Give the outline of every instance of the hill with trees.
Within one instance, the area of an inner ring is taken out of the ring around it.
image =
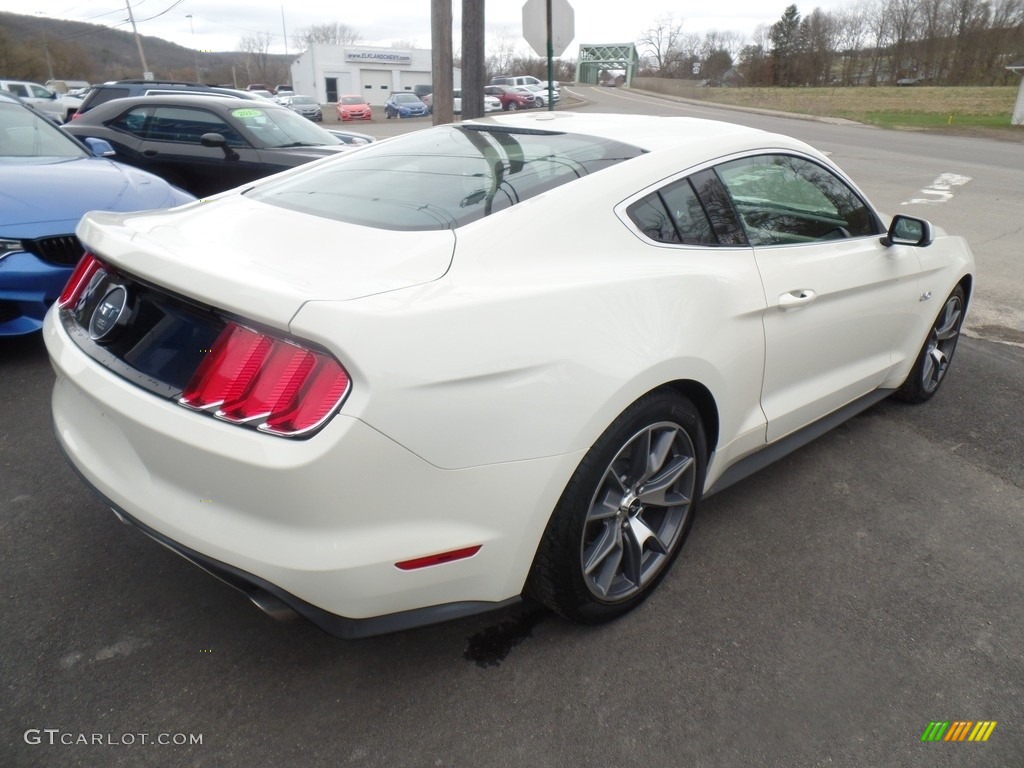
[[[132,33],[94,24],[19,14],[0,12],[0,77],[27,80],[42,83],[50,79],[72,79],[92,82],[143,77],[143,70],[135,37]],[[292,56],[262,53],[258,56],[251,50],[198,53],[192,49],[156,37],[140,35],[147,66],[156,78],[186,80],[243,87],[250,82],[288,82]],[[199,76],[195,73],[198,59]]]

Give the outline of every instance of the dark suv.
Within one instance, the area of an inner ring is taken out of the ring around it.
[[[245,99],[259,99],[256,95],[239,90],[184,81],[158,80],[121,80],[111,81],[93,86],[78,109],[76,117],[85,113],[94,107],[114,99],[150,95],[183,94],[207,94],[217,96],[233,96]]]

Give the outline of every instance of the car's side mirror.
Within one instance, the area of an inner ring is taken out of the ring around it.
[[[225,137],[218,133],[210,132],[203,134],[200,138],[200,142],[202,146],[212,148],[221,148],[227,160],[238,160],[240,156],[229,146]]]
[[[106,140],[92,137],[85,137],[83,140],[92,154],[97,157],[112,157],[116,156],[116,152],[110,143]]]
[[[893,218],[887,233],[881,242],[886,246],[899,245],[907,245],[921,247],[926,247],[931,244],[933,240],[932,229],[930,223],[923,219],[902,215],[897,215]]]

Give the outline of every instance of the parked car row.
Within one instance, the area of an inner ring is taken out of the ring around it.
[[[127,80],[94,85],[74,120],[57,127],[59,116],[41,109],[5,88],[0,88],[0,189],[17,190],[0,209],[0,336],[29,333],[39,329],[45,310],[56,298],[82,252],[74,231],[79,218],[88,210],[125,211],[177,206],[302,164],[373,142],[373,136],[344,130],[325,131],[297,112],[247,91],[183,82]]]
[[[53,124],[49,117],[4,91],[0,91],[0,189],[3,202],[0,206],[0,336],[22,335],[40,330],[46,309],[55,301],[84,252],[74,230],[87,210],[131,211],[172,207],[194,201],[194,196],[145,171],[109,160],[104,155],[113,154],[110,144],[90,138],[85,145]]]
[[[118,160],[152,172],[199,197],[204,197],[351,147],[291,109],[266,100],[247,101],[225,96],[183,94],[167,94],[113,100],[93,109],[63,128],[76,137],[103,139],[111,145]]]

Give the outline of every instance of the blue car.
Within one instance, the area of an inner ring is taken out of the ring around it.
[[[412,92],[393,92],[385,103],[384,110],[386,118],[396,117],[401,118],[425,116],[430,114],[428,106]]]
[[[196,200],[193,196],[148,173],[113,162],[100,155],[113,151],[108,142],[91,141],[88,149],[18,98],[0,93],[0,337],[28,334],[40,329],[46,310],[58,297],[83,251],[74,231],[83,214],[91,210],[130,211],[172,207]]]

